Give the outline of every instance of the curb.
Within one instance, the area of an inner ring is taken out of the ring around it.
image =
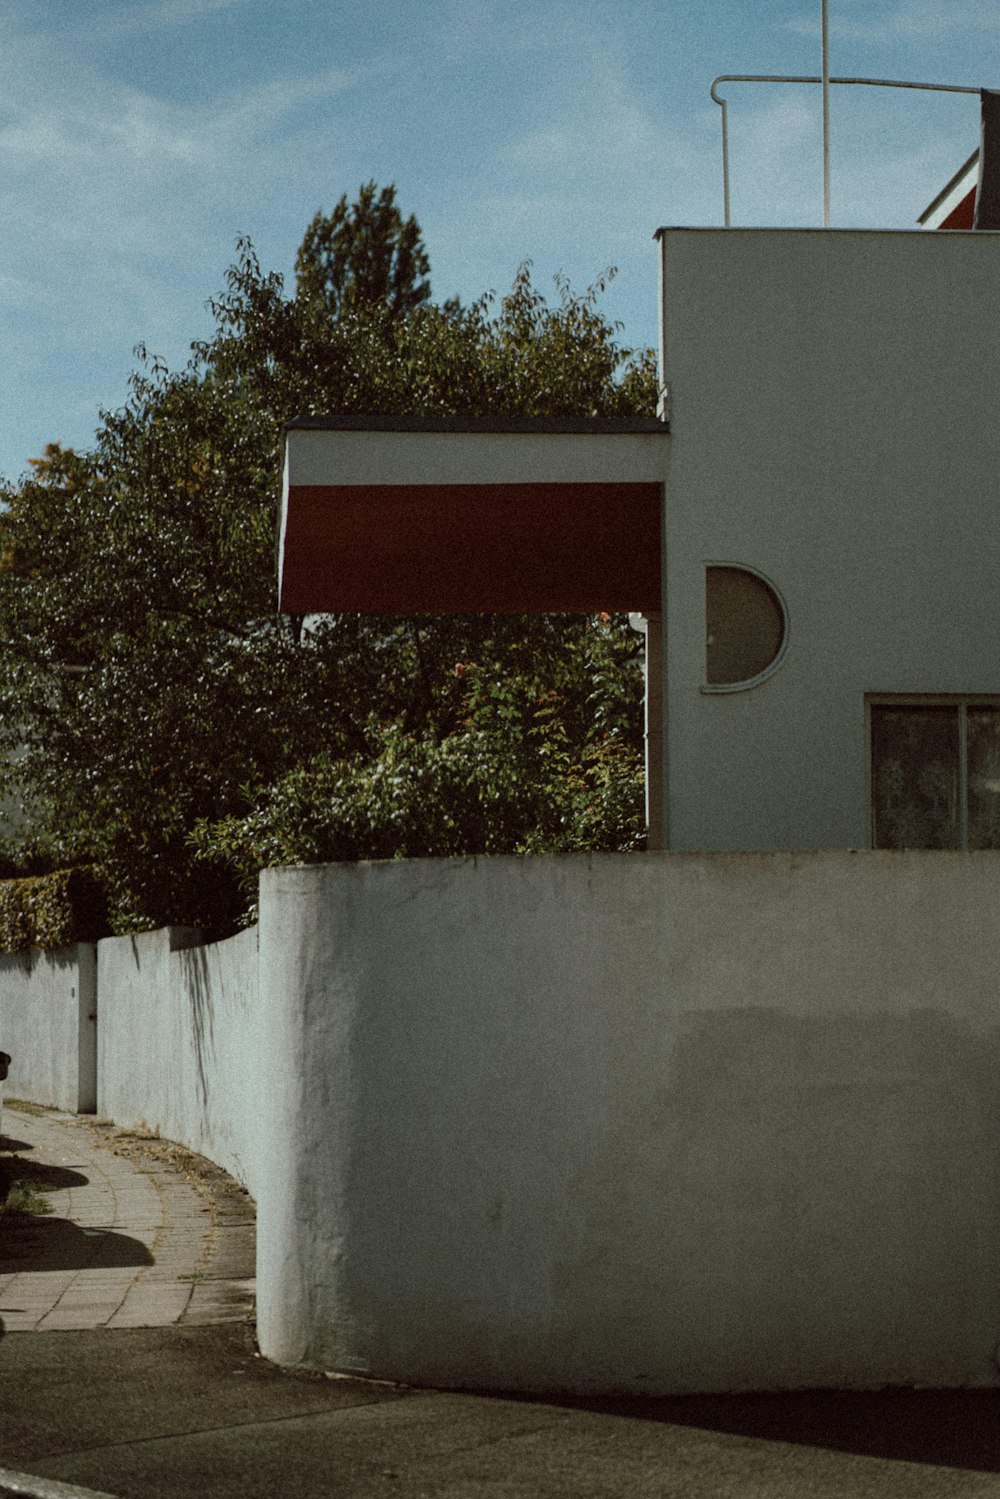
[[[22,1496],[22,1499],[117,1499],[117,1496],[82,1488],[74,1484],[69,1484],[0,1468],[0,1499],[7,1495]]]

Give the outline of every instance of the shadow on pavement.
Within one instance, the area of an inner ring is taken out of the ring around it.
[[[97,1228],[84,1230],[66,1219],[43,1217],[34,1214],[8,1213],[0,1217],[0,1276],[30,1272],[138,1267],[154,1263],[154,1259],[146,1245],[130,1236]]]
[[[34,1149],[34,1146],[27,1142],[21,1141],[2,1134],[0,1134],[0,1152],[30,1151]]]
[[[798,1445],[805,1445],[858,1455],[1000,1473],[1000,1390],[940,1390],[888,1389],[877,1391],[817,1391],[662,1398],[559,1399],[550,1404]]]
[[[87,1185],[89,1178],[76,1170],[16,1156],[8,1159],[0,1160],[0,1200],[5,1196],[7,1188],[11,1182],[18,1181],[29,1184],[40,1193]]]

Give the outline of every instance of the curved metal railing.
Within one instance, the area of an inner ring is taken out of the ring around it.
[[[728,82],[852,85],[973,94],[981,93],[981,87],[950,85],[859,77],[833,77],[790,75],[740,75],[726,74],[715,77],[710,87],[711,99],[720,106],[722,113],[722,138],[724,221],[726,228],[730,227],[730,197],[728,131],[728,101],[717,93],[717,85]],[[829,224],[829,132],[824,124],[824,225]]]

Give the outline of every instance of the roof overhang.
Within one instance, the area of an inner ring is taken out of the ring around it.
[[[626,422],[475,422],[335,417],[297,420],[287,427],[279,547],[279,610],[291,614],[330,612],[401,613],[659,611],[661,606],[661,534],[666,425],[656,420]]]

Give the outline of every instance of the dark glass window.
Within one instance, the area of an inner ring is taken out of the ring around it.
[[[780,600],[766,581],[756,574],[736,566],[712,566],[706,569],[706,681],[711,686],[735,686],[752,681],[776,660],[785,639],[785,616]]]
[[[1000,849],[1000,708],[969,706],[966,710],[966,721],[968,800],[968,847],[978,849]]]
[[[880,848],[1000,849],[1000,706],[957,702],[949,704],[874,704],[871,713],[873,845]]]
[[[959,717],[957,707],[877,707],[872,708],[872,734],[874,845],[880,848],[961,848],[959,796]]]

